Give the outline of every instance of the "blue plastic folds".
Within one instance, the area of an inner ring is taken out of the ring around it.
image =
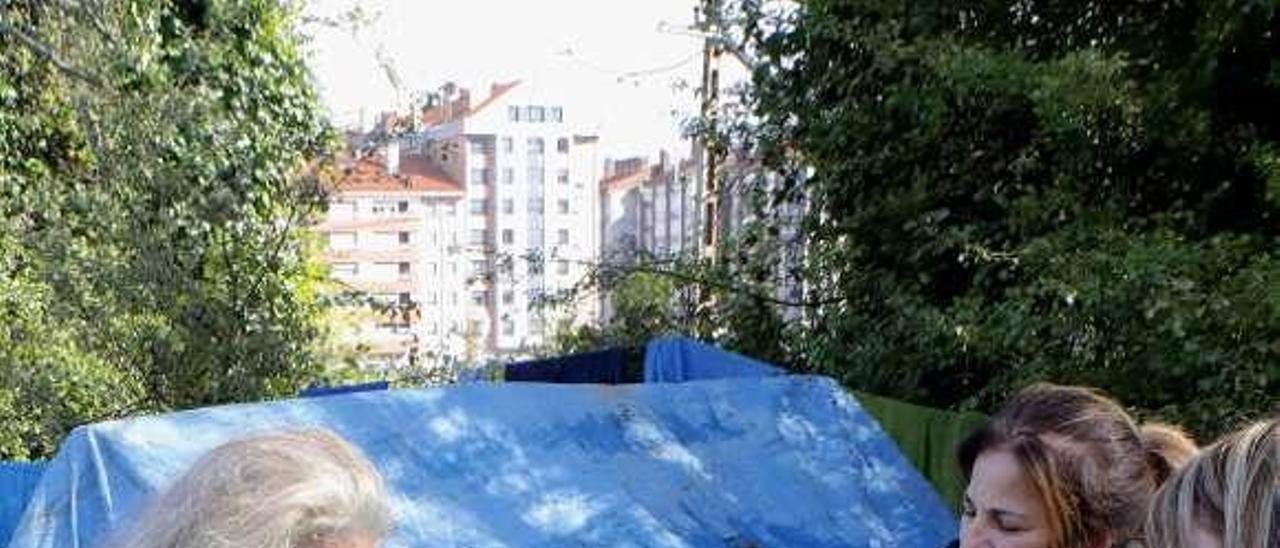
[[[646,346],[644,377],[645,383],[677,383],[686,381],[746,377],[762,377],[782,375],[785,371],[773,365],[730,352],[684,337],[667,337],[652,341]]]
[[[0,462],[0,546],[6,545],[22,514],[28,500],[38,484],[45,468],[45,463],[5,462]]]
[[[313,426],[330,428],[362,448],[388,480],[397,527],[386,547],[838,547],[938,548],[955,536],[956,522],[941,500],[862,407],[829,378],[793,376],[652,385],[477,384],[443,389],[369,392],[259,404],[227,406],[94,425],[75,430],[49,465],[9,548],[98,548],[113,528],[128,524],[140,505],[204,452],[232,438],[258,432]]]

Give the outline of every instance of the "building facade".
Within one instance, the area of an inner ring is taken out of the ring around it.
[[[460,326],[443,319],[458,316],[460,298],[440,298],[433,290],[446,279],[457,285],[463,280],[455,246],[465,228],[466,217],[460,213],[465,193],[462,185],[430,165],[423,156],[400,150],[393,145],[372,156],[350,162],[339,186],[333,190],[324,220],[316,227],[326,242],[325,258],[334,281],[355,301],[349,304],[351,325],[345,337],[367,366],[382,368],[402,366],[417,358],[454,357],[461,355],[463,347]],[[427,315],[427,307],[436,307]]]
[[[697,253],[700,235],[699,224],[700,202],[694,164],[688,161],[675,162],[667,152],[661,151],[655,164],[642,157],[605,161],[604,176],[600,184],[603,252],[604,261],[625,262],[641,257],[666,258]]]
[[[430,283],[428,303],[444,300],[445,294],[464,293],[460,308],[424,306],[426,317],[460,317],[467,346],[463,355],[466,360],[518,355],[545,343],[560,322],[593,322],[598,316],[598,299],[582,296],[560,307],[540,306],[578,286],[599,258],[599,198],[595,184],[599,177],[596,149],[598,138],[575,124],[570,110],[551,97],[545,97],[517,82],[494,85],[484,99],[474,103],[468,90],[454,88],[423,110],[419,128],[400,138],[400,147],[418,152],[450,178],[463,184],[459,216],[448,220],[461,230],[459,261],[467,267],[463,282],[442,277]]]

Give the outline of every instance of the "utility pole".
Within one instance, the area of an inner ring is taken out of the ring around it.
[[[701,257],[716,260],[721,237],[722,225],[720,206],[720,190],[718,166],[724,155],[724,146],[717,137],[719,126],[720,59],[723,53],[722,27],[721,22],[723,0],[703,0],[695,22],[704,35],[701,116],[705,124],[697,141],[699,145],[696,152],[701,163],[703,180],[702,189],[703,201],[701,224],[702,230]]]

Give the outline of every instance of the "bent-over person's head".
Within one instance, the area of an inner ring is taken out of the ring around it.
[[[332,433],[321,430],[306,430],[251,437],[227,443],[202,456],[146,509],[143,516],[114,545],[119,548],[375,548],[391,527],[382,481],[372,464],[354,447]]]
[[[1153,502],[1147,525],[1148,547],[1157,548],[1280,548],[1280,418],[1251,424],[1226,436],[1203,450],[1163,486]]]
[[[1178,430],[1167,427],[1143,431],[1118,403],[1093,389],[1039,383],[1017,393],[982,427],[965,440],[959,450],[959,464],[968,483],[961,533],[962,548],[1104,548],[1122,546],[1141,537],[1142,527],[1150,500],[1158,486],[1176,469],[1178,456],[1193,443],[1188,439],[1178,439]]]

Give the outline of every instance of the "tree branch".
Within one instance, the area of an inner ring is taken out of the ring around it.
[[[100,88],[103,84],[95,77],[69,64],[58,57],[49,46],[5,22],[0,21],[0,33],[7,34],[14,36],[30,50],[52,64],[61,71],[70,76]]]

